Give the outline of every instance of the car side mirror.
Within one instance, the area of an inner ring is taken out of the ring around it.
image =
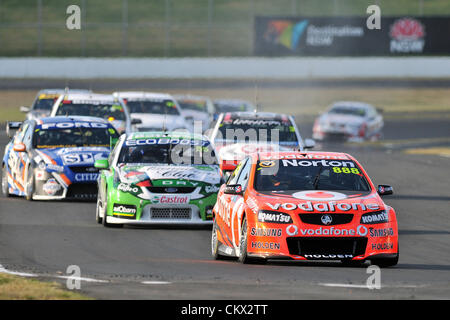
[[[26,106],[22,106],[21,105],[20,110],[22,113],[26,113],[30,112],[30,107]]]
[[[380,196],[389,195],[393,194],[393,190],[392,186],[386,185],[378,185],[377,190],[377,192]]]
[[[18,142],[20,143],[15,143],[13,147],[13,150],[17,152],[24,152],[26,151],[26,147],[24,143]]]
[[[131,124],[134,125],[138,124],[142,124],[142,120],[137,118],[132,118],[131,120]]]
[[[16,130],[20,129],[22,122],[7,122],[6,129],[6,133],[9,138],[12,138]]]
[[[243,190],[241,185],[240,184],[236,184],[234,185],[226,185],[224,191],[225,194],[239,195],[243,195]]]
[[[102,169],[108,169],[109,167],[108,159],[99,159],[95,161],[94,166],[95,168]]]
[[[315,140],[311,139],[305,139],[304,144],[304,148],[307,149],[311,149],[315,147]]]

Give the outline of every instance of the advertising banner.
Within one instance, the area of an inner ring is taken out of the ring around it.
[[[255,24],[254,54],[261,56],[380,56],[413,55],[450,55],[450,17],[381,17],[381,29],[370,29],[366,25],[367,17],[256,17]]]

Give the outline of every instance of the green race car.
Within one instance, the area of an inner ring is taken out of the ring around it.
[[[222,178],[215,151],[210,142],[205,136],[185,133],[165,132],[135,132],[128,135],[124,134],[120,137],[109,158],[96,161],[95,167],[101,169],[98,184],[98,193],[96,213],[96,221],[106,226],[114,226],[150,224],[212,224],[212,209],[216,202],[218,191],[222,182]]]

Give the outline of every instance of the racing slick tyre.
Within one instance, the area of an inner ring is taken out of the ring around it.
[[[2,168],[2,181],[1,179],[2,187],[2,193],[5,197],[9,197],[10,195],[9,191],[8,184],[7,172],[6,165],[3,165]]]
[[[107,197],[106,195],[105,202],[106,207],[104,208],[102,222],[104,227],[115,228],[119,228],[123,227],[123,224],[112,224],[107,222],[107,216],[108,218],[107,211],[107,204],[108,202]]]
[[[216,219],[214,219],[213,224],[211,238],[211,249],[212,257],[216,260],[220,260],[226,258],[220,254],[219,253],[218,246],[219,248],[219,242],[217,238],[217,224]]]
[[[96,220],[98,224],[102,224],[102,220],[103,220],[101,216],[100,218],[100,197],[98,194],[97,198],[96,213]]]
[[[34,188],[35,188],[34,173],[33,168],[30,166],[28,166],[27,173],[27,178],[25,188],[25,196],[26,200],[32,201],[33,200]]]
[[[268,261],[267,260],[263,258],[251,257],[248,256],[247,247],[248,240],[247,235],[247,220],[245,215],[244,219],[242,224],[240,240],[239,249],[240,247],[238,259],[241,263],[246,264],[264,264]]]

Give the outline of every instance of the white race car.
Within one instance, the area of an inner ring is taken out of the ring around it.
[[[359,141],[371,139],[376,139],[381,137],[384,124],[380,109],[376,109],[372,105],[360,102],[352,102],[342,101],[333,104],[322,114],[316,119],[313,128],[313,139],[318,140],[323,140],[332,139],[336,140]]]
[[[120,134],[124,133],[128,133],[132,131],[132,122],[127,108],[121,99],[113,96],[113,95],[89,93],[85,94],[73,94],[69,93],[60,96],[53,105],[50,116],[70,116],[75,115],[97,117],[108,120]]]
[[[191,124],[184,119],[184,114],[177,102],[171,95],[163,93],[139,92],[116,92],[112,94],[122,99],[127,106],[132,119],[137,119],[141,121],[141,123],[135,125],[136,131],[172,131],[181,129],[185,129],[191,132],[193,129]]]
[[[26,119],[29,120],[36,119],[49,116],[54,102],[58,99],[60,95],[69,93],[90,93],[90,90],[78,89],[65,89],[60,88],[56,89],[43,89],[38,92],[34,101],[30,107],[26,106],[21,106],[20,109],[21,112],[26,113]]]
[[[201,121],[202,125],[202,132],[209,128],[210,125],[213,120],[215,111],[214,105],[212,101],[209,97],[198,96],[188,95],[174,95],[175,98],[183,111],[183,113],[188,122],[191,122],[194,126],[196,121]]]
[[[220,114],[218,119],[213,129],[209,130],[207,134],[218,152],[221,168],[223,172],[229,172],[234,170],[239,162],[249,154],[256,152],[271,152],[292,150],[299,151],[314,147],[315,142],[309,138],[303,141],[294,119],[291,115],[280,114],[267,112],[229,112]]]

